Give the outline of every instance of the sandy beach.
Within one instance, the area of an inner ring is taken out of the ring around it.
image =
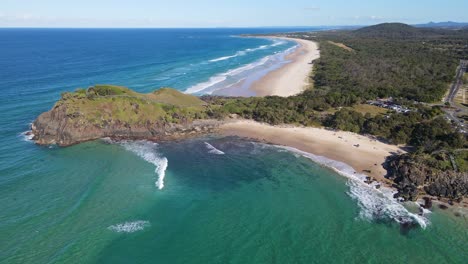
[[[291,40],[297,42],[300,46],[292,53],[285,57],[291,62],[280,68],[269,73],[264,77],[252,84],[251,90],[254,91],[257,96],[261,96],[274,95],[286,97],[300,93],[309,85],[309,78],[312,68],[311,62],[319,57],[319,53],[318,44],[314,42],[306,40],[289,38],[281,38],[284,39]]]
[[[339,131],[333,131],[320,128],[306,127],[280,126],[273,126],[252,121],[246,120],[236,120],[238,121],[229,122],[221,126],[220,130],[223,135],[244,137],[272,144],[288,146],[310,153],[346,163],[354,168],[357,173],[363,173],[373,177],[379,181],[385,183],[390,183],[385,177],[386,171],[382,166],[387,156],[402,150],[397,146],[389,145],[361,135],[349,132]]]

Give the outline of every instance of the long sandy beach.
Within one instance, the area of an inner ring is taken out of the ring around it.
[[[281,38],[284,39],[291,40],[297,42],[299,46],[294,52],[286,56],[286,59],[291,62],[280,68],[269,73],[259,80],[253,83],[250,89],[254,91],[257,96],[277,95],[285,97],[301,93],[310,83],[310,76],[312,69],[312,61],[319,58],[319,48],[317,43],[307,40],[288,38]]]
[[[221,126],[221,134],[228,136],[236,136],[248,138],[267,143],[292,147],[302,151],[325,157],[334,160],[343,162],[349,165],[355,169],[357,173],[363,173],[373,177],[382,182],[389,182],[384,178],[386,171],[382,166],[386,157],[395,153],[403,151],[398,146],[386,144],[368,137],[349,132],[328,130],[320,128],[306,127],[280,126],[273,126],[252,121],[246,120],[236,120],[238,121],[229,122]]]

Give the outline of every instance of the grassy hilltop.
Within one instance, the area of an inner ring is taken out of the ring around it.
[[[126,123],[130,125],[161,122],[174,123],[181,123],[205,117],[205,113],[206,103],[195,96],[184,94],[173,89],[167,88],[163,88],[150,93],[144,94],[136,92],[125,87],[109,85],[97,85],[86,89],[78,89],[74,92],[66,92],[62,94],[62,98],[58,101],[55,107],[62,106],[66,108],[66,113],[68,117],[72,117],[71,120],[78,123],[88,122],[96,125],[100,125],[117,120]]]

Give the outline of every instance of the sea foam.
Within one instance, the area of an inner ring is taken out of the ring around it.
[[[242,73],[260,66],[266,63],[270,58],[270,56],[267,56],[254,62],[234,69],[229,70],[223,73],[210,77],[209,81],[199,83],[185,90],[185,93],[191,94],[200,92],[208,89],[208,88],[220,83],[228,79],[228,78],[236,76]],[[207,94],[210,94],[214,91],[206,91]]]
[[[119,233],[131,233],[142,230],[146,227],[150,226],[150,223],[147,221],[138,220],[138,221],[119,223],[121,224],[112,225],[107,228],[110,230]]]
[[[157,152],[157,148],[158,144],[153,142],[145,141],[125,141],[120,144],[126,149],[136,154],[142,158],[146,161],[155,165],[156,167],[155,171],[158,178],[155,184],[158,189],[164,189],[164,182],[165,174],[168,164],[167,158],[162,156]]]
[[[210,144],[206,142],[204,142],[204,143],[209,151],[208,152],[212,154],[221,155],[223,155],[226,154],[222,151],[216,148]]]
[[[340,174],[348,178],[347,184],[349,187],[348,195],[357,201],[360,210],[359,217],[365,220],[380,220],[389,219],[401,224],[410,223],[416,223],[424,229],[431,222],[424,216],[427,214],[420,215],[412,213],[393,197],[395,192],[393,189],[383,186],[378,189],[375,187],[378,183],[369,184],[365,183],[366,175],[357,173],[352,167],[344,163],[308,153],[291,147],[281,146],[275,146],[281,149],[285,149],[293,153],[296,153],[313,161],[331,168]]]
[[[229,56],[225,56],[210,60],[210,62],[215,62],[222,61],[237,57],[246,55],[248,53],[260,50],[266,49],[269,47],[273,47],[281,45],[286,43],[285,41],[281,41],[273,40],[273,44],[269,45],[262,45],[258,47],[254,48],[250,48],[236,52],[234,55]]]
[[[27,131],[20,133],[21,138],[22,136],[23,141],[32,142],[33,138],[34,138],[34,134],[31,134],[33,133],[29,130],[30,131]]]

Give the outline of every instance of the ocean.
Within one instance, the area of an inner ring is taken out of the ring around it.
[[[370,188],[346,173],[349,168],[344,164],[283,147],[266,145],[235,137],[209,137],[173,142],[156,143],[144,141],[116,142],[104,139],[64,148],[36,146],[24,134],[32,121],[41,113],[50,109],[62,92],[104,83],[122,85],[141,92],[149,92],[160,87],[171,87],[192,94],[223,94],[222,90],[243,80],[251,82],[286,63],[285,57],[297,44],[288,41],[238,37],[244,34],[294,31],[298,29],[260,29],[0,29],[0,263],[363,263],[465,263],[468,258],[468,220],[437,208],[421,217],[414,202],[403,205],[391,199],[391,193]],[[239,87],[240,95],[254,95],[245,87]],[[399,221],[412,221],[412,228],[401,227]]]

